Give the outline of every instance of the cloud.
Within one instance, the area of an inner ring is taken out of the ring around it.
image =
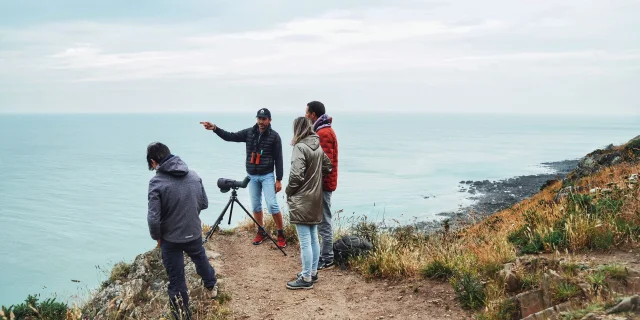
[[[425,88],[446,88],[463,91],[487,83],[508,86],[519,84],[537,90],[571,84],[575,86],[594,86],[638,79],[636,72],[640,66],[640,36],[634,32],[640,25],[632,13],[640,5],[631,1],[610,2],[598,1],[586,3],[577,0],[557,1],[516,2],[503,0],[442,2],[402,0],[373,5],[364,4],[348,8],[330,2],[335,8],[292,17],[274,23],[247,25],[242,24],[221,26],[206,20],[142,24],[135,20],[107,21],[58,21],[22,27],[0,27],[0,79],[0,83],[7,83],[11,79],[21,83],[90,84],[91,88],[121,86],[133,91],[143,82],[163,82],[177,87],[186,80],[254,88],[260,86],[279,87],[286,92],[286,86],[352,86],[375,83],[418,85],[426,92]],[[249,21],[256,17],[242,17]]]
[[[500,21],[479,21],[473,24],[447,24],[436,21],[408,20],[398,16],[384,21],[343,12],[326,14],[318,18],[298,19],[266,29],[243,32],[201,34],[193,35],[190,30],[174,30],[167,34],[167,26],[149,27],[101,25],[86,23],[46,26],[43,41],[35,41],[34,35],[39,34],[38,30],[21,31],[21,36],[12,38],[27,39],[54,52],[39,59],[50,70],[64,71],[72,70],[79,71],[68,81],[129,81],[135,79],[224,77],[235,76],[264,76],[340,74],[365,71],[424,67],[422,52],[413,52],[405,45],[413,41],[419,42],[435,37],[466,35],[505,28]],[[163,43],[156,38],[174,44],[170,49],[128,51],[133,48],[122,44],[134,44],[138,38],[144,38],[150,48]],[[72,44],[68,47],[60,48],[65,42]]]

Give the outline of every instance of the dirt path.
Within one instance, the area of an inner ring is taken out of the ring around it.
[[[259,246],[252,246],[251,241],[253,235],[245,232],[239,232],[232,235],[214,235],[207,245],[208,249],[221,254],[212,260],[213,264],[220,276],[226,292],[232,295],[230,304],[233,314],[232,319],[276,319],[280,320],[297,319],[472,319],[471,314],[461,310],[455,299],[455,295],[448,284],[428,281],[407,281],[399,283],[391,283],[379,281],[366,282],[363,277],[353,272],[341,270],[337,267],[319,273],[320,279],[311,290],[288,290],[285,286],[286,282],[292,280],[301,267],[299,247],[291,245],[284,250],[288,253],[286,257],[270,242],[266,241]]]

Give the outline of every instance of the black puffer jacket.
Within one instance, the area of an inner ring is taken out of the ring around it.
[[[275,165],[276,176],[276,180],[281,181],[283,177],[282,143],[279,134],[269,125],[261,135],[260,131],[257,124],[252,127],[234,133],[226,131],[218,127],[214,131],[219,137],[226,141],[237,142],[246,142],[246,169],[248,174],[255,175],[262,175],[273,172]],[[252,155],[253,152],[261,153],[259,164],[251,163]]]

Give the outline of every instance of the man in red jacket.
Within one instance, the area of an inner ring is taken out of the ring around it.
[[[338,144],[335,132],[332,128],[332,118],[325,113],[325,107],[320,101],[312,101],[307,104],[306,112],[305,116],[313,122],[314,129],[319,136],[322,149],[331,161],[333,167],[331,173],[323,178],[323,220],[318,229],[320,235],[322,239],[321,246],[321,252],[318,265],[318,270],[328,269],[334,267],[333,256],[333,239],[332,224],[331,220],[332,216],[331,211],[331,198],[332,192],[336,190],[337,186],[338,170]]]

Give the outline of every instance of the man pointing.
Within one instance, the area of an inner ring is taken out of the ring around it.
[[[267,108],[261,108],[256,115],[256,124],[249,128],[234,133],[226,131],[209,122],[201,122],[205,129],[214,131],[222,140],[233,142],[244,142],[246,146],[246,171],[250,178],[248,186],[255,220],[263,227],[262,197],[263,193],[269,212],[273,218],[278,230],[277,240],[278,246],[282,248],[286,247],[286,242],[283,231],[283,217],[276,198],[276,193],[281,191],[282,187],[281,182],[283,175],[283,168],[282,145],[280,136],[271,126],[271,113]],[[253,245],[259,245],[268,237],[259,229],[253,241]]]

